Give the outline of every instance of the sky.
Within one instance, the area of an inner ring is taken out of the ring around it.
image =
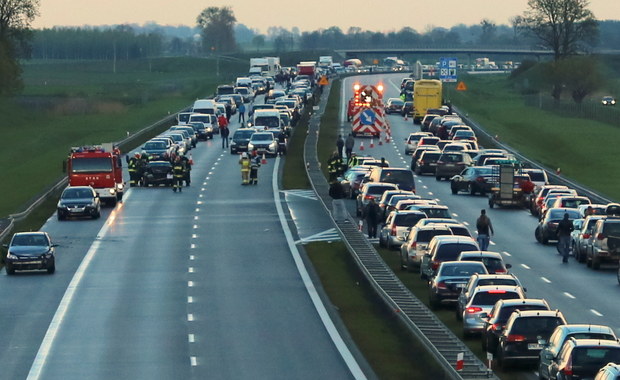
[[[391,0],[386,3],[374,0],[313,0],[309,1],[273,0],[208,0],[40,0],[40,14],[31,25],[35,28],[62,26],[93,26],[119,24],[141,24],[153,22],[163,25],[182,25],[195,26],[196,17],[205,8],[211,6],[231,6],[238,22],[266,34],[268,26],[280,26],[290,29],[296,26],[302,31],[338,26],[345,32],[351,26],[360,27],[364,30],[383,31],[398,30],[408,25],[419,32],[424,32],[430,26],[447,28],[459,24],[473,25],[486,18],[497,24],[508,24],[511,17],[522,14],[527,8],[527,0]],[[590,9],[599,20],[620,20],[620,7],[617,0],[590,0]]]

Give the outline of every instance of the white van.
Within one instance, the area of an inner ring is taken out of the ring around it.
[[[238,77],[236,80],[235,87],[251,87],[252,83],[252,80],[248,77]]]
[[[252,127],[259,129],[266,127],[267,128],[282,128],[283,124],[280,118],[279,110],[273,109],[258,109],[253,113],[252,122],[251,120]]]
[[[215,101],[212,99],[200,99],[195,101],[192,110],[193,113],[211,114],[215,114],[216,112],[216,108]]]

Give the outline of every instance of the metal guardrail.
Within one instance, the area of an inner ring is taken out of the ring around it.
[[[456,107],[453,105],[453,109],[462,119],[468,125],[478,134],[483,135],[493,141],[498,146],[506,150],[523,162],[529,162],[532,167],[544,170],[552,183],[557,184],[562,184],[570,187],[576,190],[581,194],[586,196],[596,203],[608,204],[607,203],[616,202],[609,199],[591,189],[560,175],[556,174],[554,170],[528,158],[521,154],[515,149],[497,139],[489,133],[481,126],[467,115]]]
[[[331,87],[329,84],[324,90],[324,95],[320,103],[319,110],[310,119],[303,153],[307,174],[313,188],[325,208],[331,216],[344,243],[360,269],[373,288],[383,301],[404,323],[435,359],[450,379],[498,379],[471,351],[468,347],[443,324],[398,278],[372,245],[358,229],[354,219],[346,210],[342,200],[333,200],[329,195],[329,186],[320,168],[317,153],[320,117],[325,108]],[[458,353],[464,353],[464,368],[458,372],[455,367]],[[333,209],[327,207],[333,203]]]
[[[68,180],[65,176],[51,186],[49,189],[37,196],[35,200],[23,211],[18,213],[8,215],[9,223],[5,229],[0,232],[0,240],[4,240],[12,231],[15,225],[15,222],[22,220],[29,216],[31,212],[52,195],[67,185]],[[146,127],[141,129],[134,133],[129,135],[126,138],[114,143],[119,146],[133,142],[137,138],[150,131],[167,123],[176,118],[176,114],[187,109],[188,108],[184,108]]]

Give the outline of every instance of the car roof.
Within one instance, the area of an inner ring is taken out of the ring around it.
[[[471,237],[464,236],[460,235],[439,235],[432,238],[437,240],[437,243],[468,243],[472,242],[476,243],[476,241]]]
[[[582,332],[605,333],[607,333],[615,336],[616,335],[614,331],[611,327],[603,325],[583,324],[568,324],[557,327],[560,329],[565,330],[568,334],[572,334]]]
[[[13,236],[23,236],[42,235],[46,236],[47,234],[46,232],[40,231],[32,231],[28,232],[18,232],[13,234]]]
[[[563,317],[562,313],[558,310],[518,310],[514,312],[513,313],[511,317],[535,317],[539,316],[544,317],[561,316]]]
[[[474,293],[489,292],[491,293],[495,291],[501,291],[510,292],[523,293],[523,289],[519,286],[515,285],[481,285],[483,286],[478,286],[474,289]]]
[[[547,300],[543,299],[524,298],[522,299],[503,299],[498,301],[498,303],[501,302],[500,306],[505,307],[511,307],[517,305],[541,305],[548,306]],[[567,325],[562,325],[565,326]]]
[[[570,342],[576,347],[589,347],[587,346],[595,347],[599,347],[603,346],[610,347],[616,347],[620,348],[620,344],[617,340],[595,339],[578,339],[572,338],[566,342]]]

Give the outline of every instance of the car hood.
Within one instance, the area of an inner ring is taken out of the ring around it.
[[[39,256],[49,252],[50,248],[46,246],[14,246],[9,248],[9,252],[14,255],[19,256]]]

